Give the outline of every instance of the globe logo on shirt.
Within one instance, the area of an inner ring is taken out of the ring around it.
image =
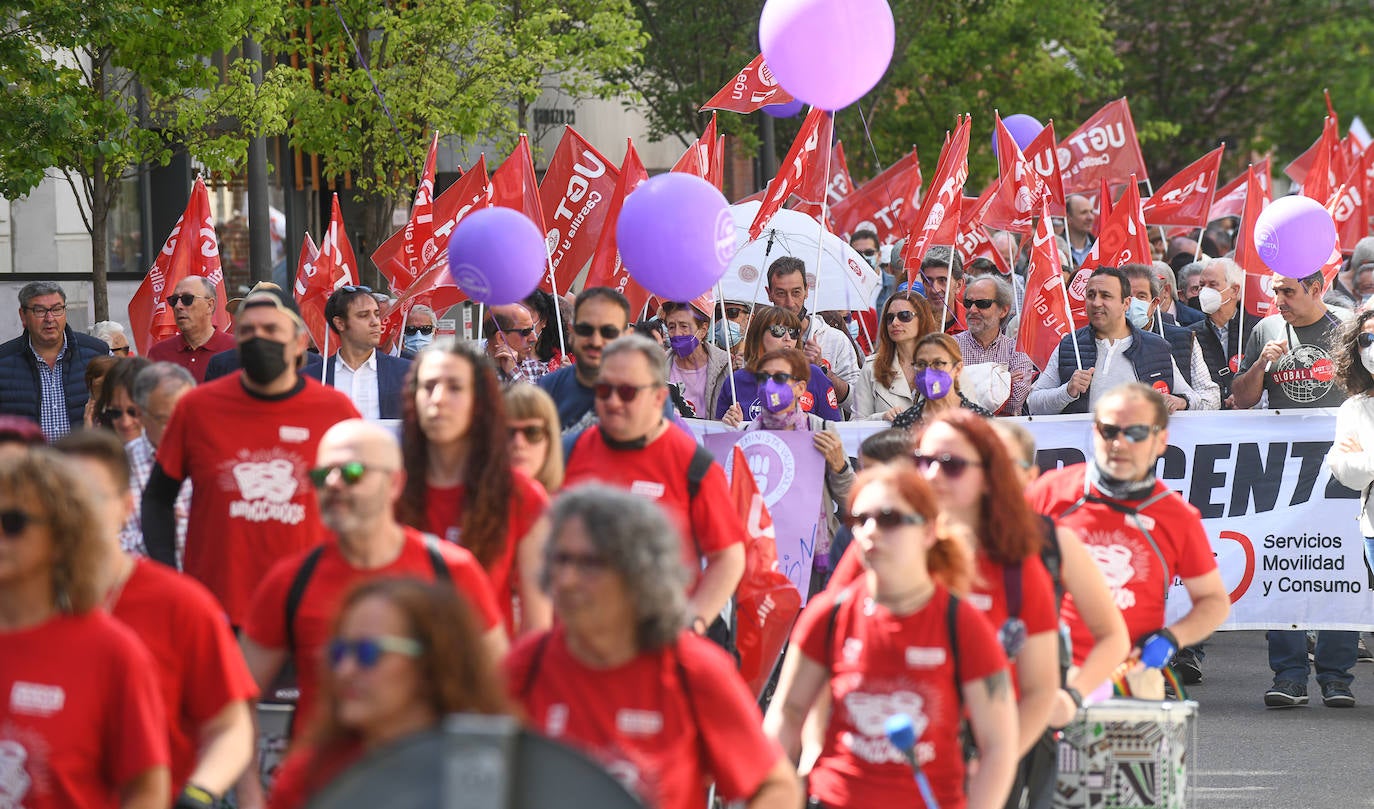
[[[1318,401],[1331,390],[1334,380],[1334,364],[1328,352],[1321,346],[1310,344],[1302,344],[1280,359],[1272,373],[1273,380],[1279,384],[1284,394],[1294,403],[1308,404]]]

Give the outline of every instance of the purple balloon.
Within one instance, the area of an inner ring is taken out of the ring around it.
[[[1002,122],[1016,144],[1024,151],[1036,137],[1040,134],[1044,127],[1037,119],[1025,114],[1014,114],[1003,119]],[[992,139],[993,155],[997,156],[997,141],[995,130]]]
[[[1254,245],[1261,260],[1275,272],[1288,277],[1300,279],[1317,271],[1328,261],[1336,244],[1337,236],[1336,226],[1331,216],[1318,201],[1304,196],[1290,195],[1273,201],[1258,215],[1253,236]]]
[[[887,70],[893,54],[895,35],[894,19],[887,0],[767,0],[759,18],[759,40],[764,60],[774,77],[791,95],[823,110],[835,111],[854,103],[875,86]]]
[[[782,104],[773,104],[763,107],[762,111],[773,117],[780,118],[790,118],[795,116],[803,110],[804,103],[799,99],[794,99],[793,101]]]
[[[712,184],[697,176],[678,172],[671,172],[650,178],[626,197],[616,225],[616,239],[621,258],[632,278],[664,301],[691,301],[716,284],[727,269],[735,251],[735,228],[726,198]]]
[[[544,275],[547,259],[544,239],[536,225],[523,213],[509,208],[492,207],[472,212],[462,219],[454,231],[448,246],[449,272],[455,284],[473,299],[489,306],[505,305],[521,301],[533,291]]]

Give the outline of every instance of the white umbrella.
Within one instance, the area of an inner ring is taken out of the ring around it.
[[[819,274],[816,267],[821,226],[811,217],[790,209],[779,210],[771,219],[759,239],[749,241],[748,229],[761,203],[752,201],[730,206],[736,229],[737,252],[720,283],[723,298],[730,301],[769,303],[765,287],[768,265],[781,256],[793,256],[802,260],[806,267],[810,296],[806,305],[810,312],[837,310],[866,310],[872,307],[882,283],[878,272],[869,266],[862,256],[842,239],[828,231],[824,232]]]

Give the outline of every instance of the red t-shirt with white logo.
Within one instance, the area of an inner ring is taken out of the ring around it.
[[[940,585],[926,605],[908,616],[897,616],[869,598],[865,581],[860,580],[840,592],[826,591],[813,598],[799,617],[791,639],[806,657],[830,670],[832,709],[821,754],[808,778],[809,794],[829,806],[924,807],[910,768],[899,751],[886,739],[885,723],[890,716],[903,712],[912,718],[917,740],[915,754],[942,809],[960,809],[965,805],[964,784],[965,767],[958,735],[963,709],[961,696],[956,688],[947,617],[950,594]],[[976,682],[1008,667],[991,625],[977,609],[961,600],[956,613],[958,672],[962,684]],[[836,598],[845,593],[836,612]]]
[[[82,616],[57,616],[33,628],[0,633],[0,782],[0,806],[28,809],[114,809],[120,806],[120,789],[135,777],[153,768],[169,765],[167,726],[152,659],[131,630],[100,610],[93,610]]]
[[[514,600],[520,573],[517,566],[517,552],[520,541],[526,537],[548,507],[549,497],[542,487],[525,472],[512,468],[511,493],[508,500],[505,541],[502,553],[485,568],[503,616],[508,633],[514,633]],[[467,495],[465,485],[451,487],[427,486],[426,515],[429,531],[450,542],[462,545],[463,510]]]
[[[700,558],[743,542],[745,528],[732,499],[725,474],[719,463],[713,463],[702,480],[696,497],[689,497],[687,471],[697,446],[696,440],[682,428],[670,424],[668,429],[642,449],[620,450],[610,448],[601,437],[597,426],[589,427],[577,441],[566,468],[564,489],[589,481],[596,481],[622,488],[656,501],[682,533],[684,562],[692,572],[700,570]]]
[[[1209,573],[1218,568],[1198,510],[1157,480],[1150,497],[1168,491],[1166,496],[1146,508],[1138,517],[1157,545],[1167,568],[1162,567],[1160,557],[1132,518],[1104,504],[1086,503],[1066,516],[1060,516],[1083,496],[1086,465],[1078,464],[1046,473],[1027,489],[1027,498],[1034,510],[1055,518],[1060,525],[1075,530],[1102,572],[1127,625],[1129,636],[1136,639],[1165,625],[1165,589],[1176,575],[1186,580]],[[1071,594],[1064,595],[1062,614],[1071,631],[1075,663],[1080,663],[1093,646],[1093,637],[1077,610]],[[1129,507],[1133,503],[1117,501]]]
[[[568,650],[564,627],[523,639],[505,660],[508,690],[524,706],[532,726],[548,737],[575,745],[600,762],[618,781],[647,805],[659,809],[698,809],[706,804],[707,785],[712,779],[727,802],[752,797],[783,754],[777,744],[762,733],[760,712],[730,658],[709,640],[684,631],[672,646],[640,654],[628,663],[609,669],[594,669],[577,660]]]
[[[331,425],[360,415],[346,395],[306,377],[298,391],[281,397],[265,398],[249,395],[237,374],[209,382],[186,393],[174,410],[157,453],[158,464],[171,479],[192,479],[193,490],[184,561],[184,571],[203,583],[220,600],[235,627],[244,624],[253,590],[277,561],[324,539],[316,495],[307,474],[315,465],[318,442]]]
[[[355,569],[342,554],[335,541],[326,543],[299,601],[294,623],[295,639],[294,659],[300,692],[293,729],[296,736],[308,726],[319,685],[321,654],[329,641],[339,606],[354,585],[375,579],[405,577],[434,582],[435,571],[422,533],[405,526],[405,539],[400,553],[390,564],[374,569]],[[288,644],[286,629],[286,602],[289,589],[311,548],[275,564],[256,591],[245,629],[247,636],[263,648],[285,650]],[[473,556],[463,548],[442,542],[435,545],[443,556],[455,588],[466,598],[483,633],[501,624],[501,615],[486,575]]]
[[[197,582],[149,559],[139,559],[113,606],[113,615],[134,631],[152,655],[167,716],[171,749],[171,795],[178,795],[193,770],[198,755],[200,726],[220,713],[229,703],[256,698],[258,690],[221,606],[207,590]]]

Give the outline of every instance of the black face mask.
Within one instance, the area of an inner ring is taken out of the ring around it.
[[[254,337],[239,344],[238,349],[241,365],[250,380],[259,385],[267,385],[283,375],[288,368],[285,356],[285,344],[261,337]]]

